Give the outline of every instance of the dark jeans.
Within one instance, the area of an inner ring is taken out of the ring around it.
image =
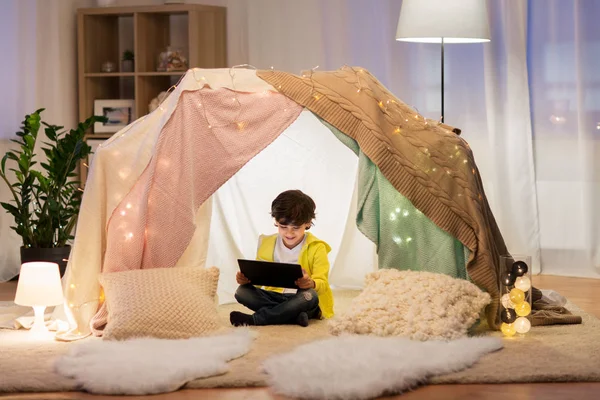
[[[236,300],[241,304],[254,311],[253,317],[255,325],[274,325],[295,323],[298,316],[301,312],[306,312],[309,319],[319,317],[320,313],[318,297],[315,289],[299,289],[297,293],[293,294],[284,294],[260,289],[250,284],[246,284],[238,287],[235,296]]]

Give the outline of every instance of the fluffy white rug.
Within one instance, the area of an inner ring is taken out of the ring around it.
[[[228,369],[227,361],[242,356],[248,352],[255,334],[246,329],[239,328],[230,333],[218,336],[173,340],[144,338],[121,341],[110,341],[98,340],[74,346],[69,353],[56,361],[55,368],[59,374],[75,379],[80,389],[99,394],[121,394],[134,395],[164,393],[176,390],[191,380],[227,373]]]
[[[499,338],[464,338],[449,342],[439,341],[418,342],[403,338],[382,338],[369,336],[349,335],[313,342],[300,346],[288,353],[268,358],[263,365],[264,370],[269,376],[268,381],[275,391],[286,396],[308,399],[367,399],[390,393],[398,393],[424,382],[432,375],[442,374],[461,370],[472,365],[484,354],[500,349],[504,346]]]

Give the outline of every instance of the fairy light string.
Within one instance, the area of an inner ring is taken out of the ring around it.
[[[512,262],[510,267],[505,272],[501,279],[501,283],[503,287],[501,291],[501,297],[500,318],[502,322],[501,326],[501,330],[504,336],[511,337],[517,334],[526,334],[531,328],[531,321],[527,318],[531,313],[532,309],[531,304],[531,280],[528,275],[529,267],[525,261],[521,260],[517,260]],[[505,265],[505,260],[501,258],[501,265]]]
[[[469,191],[467,172],[473,175],[477,174],[475,168],[471,168],[474,162],[469,151],[462,151],[460,147],[464,146],[471,150],[465,140],[454,134],[448,135],[447,140],[454,144],[449,153],[443,154],[438,151],[431,151],[422,145],[420,141],[415,141],[409,133],[438,128],[449,131],[440,121],[429,120],[421,115],[415,107],[411,107],[411,111],[405,110],[408,106],[400,103],[393,97],[379,97],[366,82],[370,73],[363,69],[345,65],[332,74],[355,86],[357,95],[366,94],[376,103],[387,122],[392,126],[391,137],[401,135],[420,150],[422,157],[431,159],[426,164],[434,162],[440,167],[446,163],[445,159],[458,160],[455,169],[457,173],[446,169],[446,174],[458,178],[462,187]],[[317,102],[322,95],[319,91],[320,86],[313,77],[314,69],[302,71],[302,77],[308,81],[311,87],[311,95]],[[418,168],[428,174],[435,173],[439,168],[424,167],[425,169]],[[387,150],[393,154],[392,143],[387,143]],[[470,197],[474,200],[480,200],[471,192]],[[319,93],[318,97],[314,97],[314,92]],[[351,72],[350,75],[344,72]]]
[[[244,68],[256,70],[257,68],[249,64],[240,64],[229,68],[229,74],[231,82],[231,90],[233,94],[232,101],[237,104],[237,112],[233,118],[227,123],[220,125],[213,125],[209,120],[206,108],[204,105],[204,95],[203,90],[211,86],[204,75],[198,77],[196,73],[198,69],[192,69],[193,76],[199,86],[199,94],[202,99],[198,104],[199,109],[201,110],[206,121],[209,129],[228,126],[232,124],[236,126],[238,131],[244,131],[247,124],[247,122],[239,120],[242,112],[242,105],[238,96],[239,92],[236,87],[235,78],[237,69]],[[269,94],[268,92],[264,94]],[[272,71],[273,67],[271,67]]]
[[[429,120],[421,115],[415,107],[413,112],[405,109],[409,106],[399,103],[394,97],[378,98],[372,88],[367,84],[368,80],[366,76],[369,72],[362,69],[345,65],[338,71],[334,71],[333,74],[347,81],[349,75],[342,72],[351,71],[355,82],[348,82],[355,86],[357,95],[367,95],[375,101],[384,117],[393,127],[391,136],[402,135],[406,137],[407,130],[417,130],[433,129],[437,127],[446,130],[440,121]],[[239,119],[242,112],[242,104],[238,96],[238,89],[236,85],[236,70],[242,68],[256,70],[257,68],[248,64],[241,64],[229,68],[229,76],[231,81],[232,103],[236,104],[237,111],[232,119],[228,122],[218,126],[212,124],[207,113],[205,102],[204,90],[211,88],[210,83],[200,69],[191,69],[192,75],[198,86],[198,90],[201,100],[197,103],[198,108],[202,113],[209,129],[217,128],[235,124],[238,131],[244,131],[247,123]],[[473,163],[469,154],[460,151],[459,144],[463,144],[470,150],[468,143],[454,134],[449,140],[455,140],[454,152],[449,155],[450,159],[464,157],[460,165],[465,165],[470,173],[476,174],[475,168],[470,167]],[[313,77],[319,65],[301,72],[301,76],[310,84],[310,97],[315,101],[319,101],[325,95],[319,90],[319,86]],[[184,77],[167,90],[167,96],[162,100],[157,109],[161,112],[165,112],[164,102],[170,93],[175,90]],[[98,298],[75,306],[71,303],[69,307],[79,307],[89,303],[103,301],[102,295]],[[432,152],[426,147],[421,147],[423,157],[432,158]],[[387,151],[393,153],[393,144],[389,142],[386,146]],[[436,167],[423,171],[429,174],[438,172]],[[403,241],[408,244],[413,240],[408,238]],[[446,174],[455,176],[447,169]],[[128,132],[125,130],[119,137],[123,136]],[[271,65],[270,70],[275,72],[275,68]],[[398,166],[399,162],[396,158],[395,162]],[[281,90],[281,84],[276,88]],[[475,197],[481,200],[481,195]],[[75,290],[74,284],[70,289]]]

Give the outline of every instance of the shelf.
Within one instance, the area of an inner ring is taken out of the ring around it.
[[[134,77],[136,74],[132,72],[101,72],[99,73],[86,73],[85,72],[84,77],[88,78],[101,77]]]
[[[83,76],[86,78],[96,78],[125,77],[148,76],[182,76],[188,71],[186,70],[182,71],[160,72],[159,71],[153,72],[136,72],[138,73],[130,72],[112,72],[90,73],[85,73]]]
[[[198,4],[166,4],[168,5],[153,6],[155,5],[137,6],[105,7],[93,8],[82,8],[78,9],[78,13],[85,15],[127,15],[135,13],[166,13],[173,14],[177,13],[181,14],[193,11],[209,12],[220,13],[224,12],[224,7]]]
[[[125,50],[133,50],[134,46],[134,13],[127,14],[103,14],[89,15],[79,14],[78,19],[78,27],[80,34],[78,37],[78,48],[93,49],[93,51],[84,51],[79,54],[80,73],[102,73],[102,65],[107,62],[112,62],[118,70],[121,68],[121,62],[122,55]]]
[[[135,74],[138,76],[182,76],[188,71],[186,70],[182,71],[178,71],[164,72],[141,72]]]

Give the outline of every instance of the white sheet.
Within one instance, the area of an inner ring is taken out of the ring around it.
[[[213,206],[206,266],[218,266],[221,271],[218,294],[221,303],[235,301],[233,295],[236,289],[235,274],[238,268],[236,258],[255,258],[258,235],[276,233],[270,213],[271,202],[280,192],[290,189],[300,189],[312,197],[317,207],[315,225],[311,230],[317,237],[327,242],[332,248],[329,257],[333,279],[330,283],[353,287],[360,286],[365,273],[374,269],[374,245],[359,232],[354,221],[357,200],[353,197],[359,158],[344,145],[309,111],[304,111],[294,123],[274,142],[244,167],[212,196]],[[340,249],[344,249],[344,254],[340,256]]]

